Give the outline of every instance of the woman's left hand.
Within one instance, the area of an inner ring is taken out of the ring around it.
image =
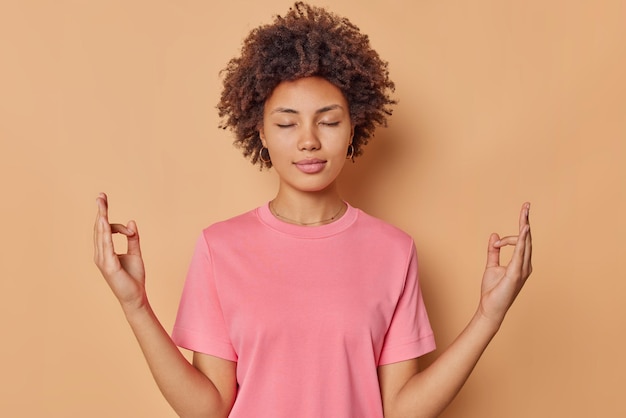
[[[532,272],[531,258],[532,254],[532,242],[529,221],[529,215],[530,203],[524,203],[521,210],[519,222],[519,235],[500,238],[498,234],[494,233],[489,238],[486,269],[483,276],[479,309],[481,314],[488,319],[494,321],[499,325],[503,320],[505,315]],[[509,245],[515,246],[511,259],[507,265],[500,265],[500,249]]]

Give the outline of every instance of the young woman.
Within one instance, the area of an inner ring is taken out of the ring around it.
[[[388,77],[387,65],[370,47],[366,36],[348,21],[319,8],[297,3],[287,15],[252,31],[244,44],[241,56],[232,60],[225,70],[224,87],[219,107],[224,126],[235,131],[236,143],[253,163],[275,168],[279,178],[278,193],[268,204],[205,229],[196,244],[172,337],[162,328],[147,299],[137,225],[132,220],[126,225],[108,223],[106,194],[97,197],[98,212],[95,225],[95,261],[122,306],[161,392],[181,417],[436,417],[458,393],[531,272],[531,239],[528,218],[529,204],[523,204],[519,220],[519,235],[501,238],[495,233],[490,238],[479,307],[464,331],[427,370],[419,371],[417,358],[434,349],[434,340],[420,292],[414,243],[406,233],[349,205],[339,194],[335,183],[346,161],[359,155],[377,125],[384,124],[393,102],[389,95],[394,86]],[[129,252],[117,256],[111,243],[114,232],[126,235]],[[516,246],[509,264],[500,265],[500,247]],[[184,358],[177,345],[193,350],[193,365]]]

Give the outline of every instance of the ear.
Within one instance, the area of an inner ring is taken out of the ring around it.
[[[266,147],[266,142],[264,130],[263,126],[260,126],[258,130],[260,139],[262,143],[263,146]]]

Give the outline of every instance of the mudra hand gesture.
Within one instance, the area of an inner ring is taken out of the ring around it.
[[[117,224],[110,224],[108,218],[108,197],[102,192],[96,199],[98,208],[94,229],[94,261],[110,287],[124,309],[139,306],[145,301],[145,273],[143,260],[141,254],[138,230],[135,221],[129,221],[127,225]],[[127,252],[123,254],[117,254],[114,249],[113,236],[116,232],[125,235],[127,239]]]
[[[519,235],[500,238],[498,234],[494,233],[489,238],[486,266],[482,282],[480,306],[480,312],[487,318],[499,324],[521,290],[532,271],[531,257],[532,253],[532,243],[529,219],[530,203],[524,203],[521,210],[519,220]],[[500,265],[500,249],[510,245],[515,246],[511,259],[507,265]]]

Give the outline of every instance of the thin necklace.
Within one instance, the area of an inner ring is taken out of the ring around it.
[[[270,201],[269,207],[274,216],[291,223],[303,226],[308,226],[318,224],[331,222],[337,218],[344,208],[344,204],[342,204],[338,211],[331,217],[323,220],[311,222],[302,222],[288,218],[284,216],[279,214],[276,210],[273,204],[273,201]]]

